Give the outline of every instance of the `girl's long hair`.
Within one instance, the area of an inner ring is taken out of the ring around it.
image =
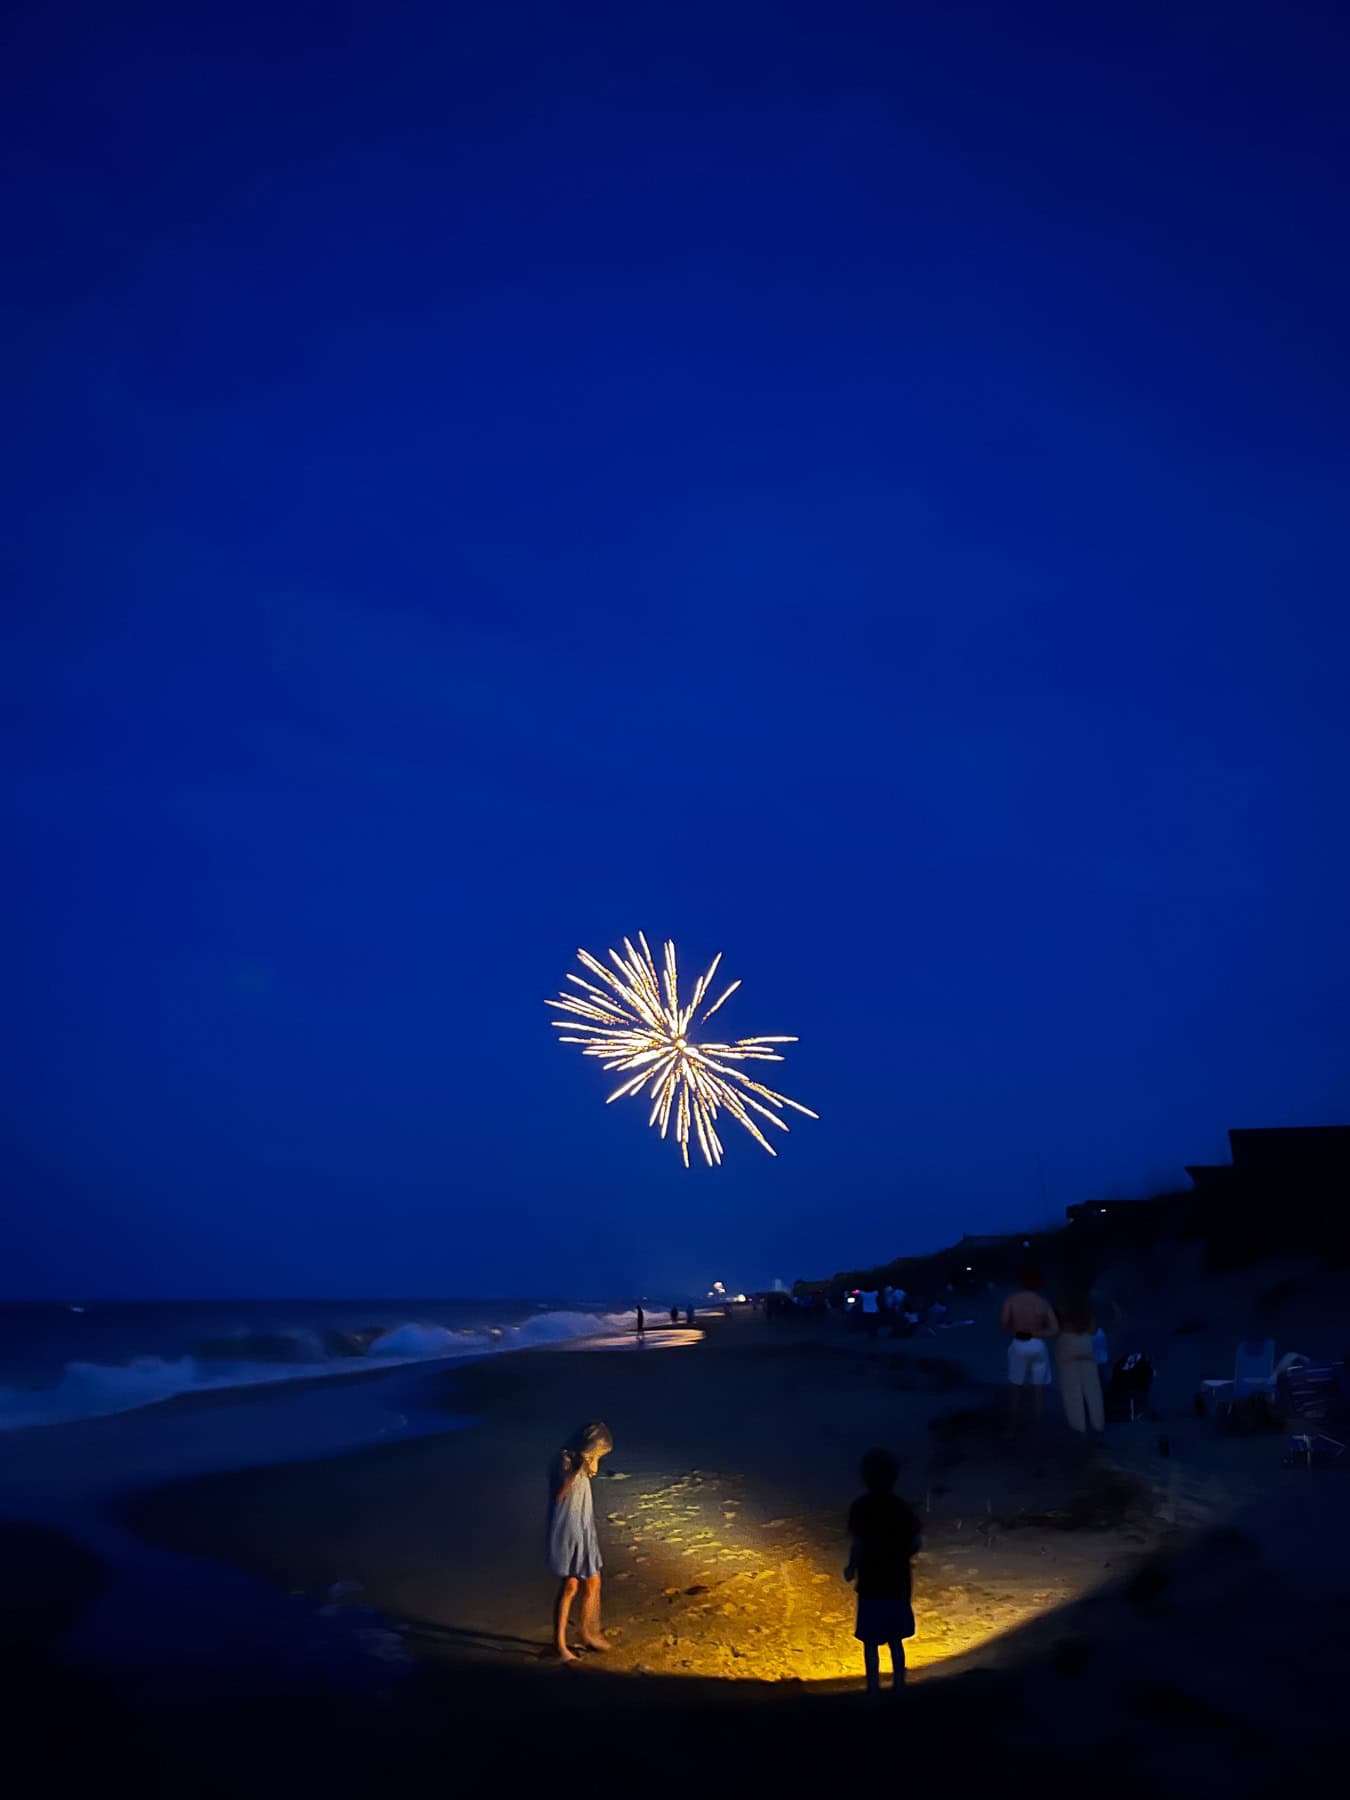
[[[601,1421],[592,1421],[583,1425],[568,1439],[561,1452],[562,1467],[569,1473],[585,1468],[588,1474],[593,1474],[598,1463],[599,1456],[613,1449],[613,1439],[609,1427]]]

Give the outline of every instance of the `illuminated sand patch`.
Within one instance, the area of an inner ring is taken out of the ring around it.
[[[758,1680],[853,1681],[861,1678],[861,1648],[853,1637],[854,1593],[841,1577],[847,1549],[840,1520],[814,1513],[791,1517],[756,1517],[735,1477],[694,1472],[657,1483],[633,1483],[606,1515],[606,1628],[615,1646],[608,1667],[625,1671]],[[916,1564],[915,1603],[917,1634],[907,1645],[910,1669],[920,1670],[972,1651],[1077,1596],[1091,1581],[1058,1578],[1037,1567],[1035,1587],[994,1560],[970,1537],[953,1558],[944,1537]]]

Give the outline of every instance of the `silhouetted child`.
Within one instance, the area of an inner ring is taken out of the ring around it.
[[[893,1671],[893,1691],[901,1691],[905,1677],[905,1639],[914,1635],[915,1625],[911,1602],[911,1562],[922,1546],[920,1522],[910,1505],[894,1493],[900,1467],[894,1455],[883,1449],[871,1449],[862,1458],[860,1471],[866,1492],[853,1502],[847,1519],[852,1545],[845,1579],[857,1581],[857,1616],[854,1636],[862,1642],[868,1692],[880,1691],[879,1647],[884,1643],[889,1646]]]

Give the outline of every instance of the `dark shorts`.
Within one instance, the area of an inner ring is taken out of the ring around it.
[[[896,1643],[915,1634],[915,1622],[909,1601],[859,1597],[854,1636],[864,1644]]]

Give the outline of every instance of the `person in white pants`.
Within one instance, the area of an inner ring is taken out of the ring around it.
[[[1075,1432],[1083,1433],[1089,1424],[1095,1432],[1104,1430],[1104,1403],[1094,1344],[1096,1322],[1086,1301],[1069,1302],[1062,1310],[1060,1331],[1055,1346],[1063,1405],[1068,1423]]]
[[[1057,1334],[1059,1327],[1054,1311],[1039,1292],[1040,1278],[1038,1271],[1027,1269],[1022,1272],[1022,1287],[1004,1302],[1001,1314],[1001,1326],[1011,1337],[1008,1353],[1009,1410],[1008,1427],[1010,1434],[1016,1427],[1019,1417],[1022,1388],[1030,1386],[1033,1396],[1033,1418],[1038,1424],[1043,1412],[1045,1390],[1052,1380],[1048,1341]]]

